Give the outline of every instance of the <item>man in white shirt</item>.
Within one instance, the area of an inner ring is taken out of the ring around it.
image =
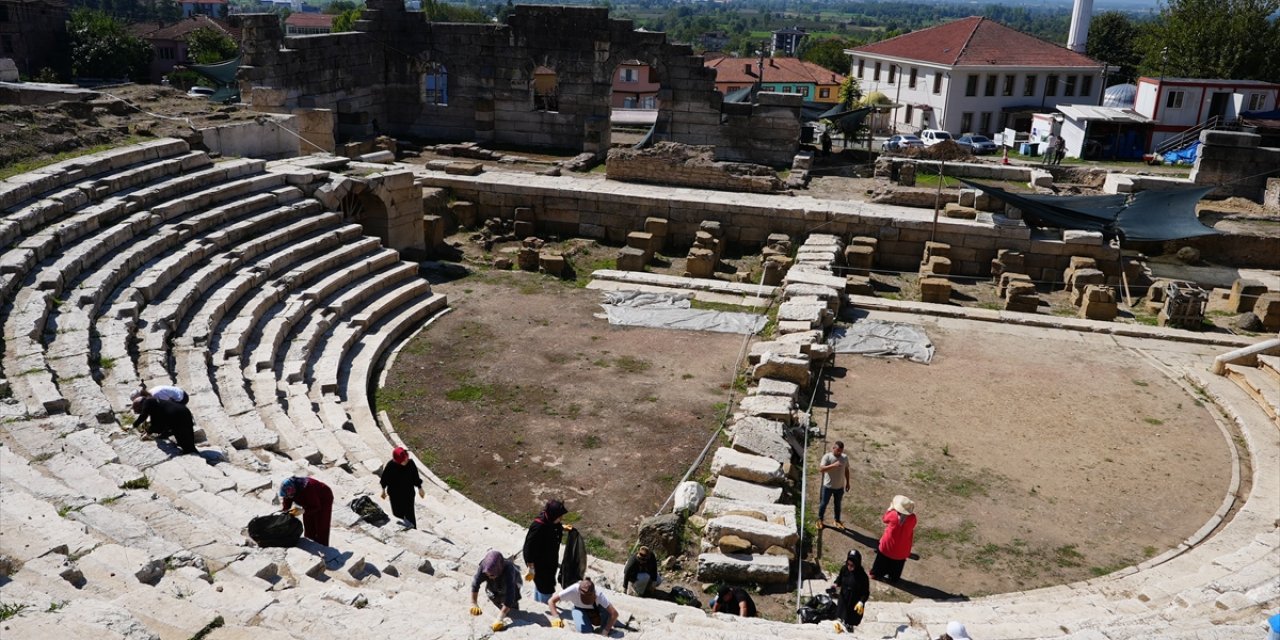
[[[848,457],[844,452],[844,442],[836,441],[833,445],[831,451],[825,454],[821,459],[819,469],[822,474],[822,484],[820,490],[820,502],[818,512],[818,527],[823,528],[825,514],[828,502],[834,499],[834,508],[835,526],[842,529],[844,526],[841,520],[841,506],[843,495],[850,487],[850,477]]]
[[[581,633],[593,633],[598,631],[601,635],[609,635],[618,618],[618,611],[609,601],[604,591],[597,589],[589,577],[582,580],[563,589],[552,596],[548,603],[550,620],[553,627],[564,627],[564,622],[560,617],[557,605],[561,600],[572,605],[572,618],[575,629]]]

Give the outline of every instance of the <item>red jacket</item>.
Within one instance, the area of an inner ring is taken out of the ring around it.
[[[885,513],[881,520],[887,525],[878,546],[879,552],[892,560],[905,560],[910,556],[913,540],[913,534],[917,519],[914,514],[902,514],[890,508]]]

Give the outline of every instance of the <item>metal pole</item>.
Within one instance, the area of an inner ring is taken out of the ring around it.
[[[933,215],[933,221],[930,242],[935,241],[940,209],[940,199],[942,187],[945,181],[945,159],[939,164],[939,182],[935,197],[935,203]]]

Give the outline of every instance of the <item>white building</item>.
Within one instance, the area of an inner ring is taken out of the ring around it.
[[[990,135],[1008,128],[1028,131],[1032,113],[1052,112],[1060,104],[1098,104],[1104,85],[1102,64],[1082,54],[1020,32],[990,20],[975,16],[845,51],[852,57],[851,74],[858,79],[863,92],[880,91],[900,106],[893,111],[891,129],[895,132],[913,132],[927,128],[946,129],[954,134],[975,133]]]
[[[1220,124],[1238,119],[1241,113],[1253,111],[1269,111],[1277,108],[1280,85],[1261,81],[1243,80],[1169,78],[1153,78],[1143,77],[1138,80],[1134,110],[1156,122],[1147,148],[1153,149],[1183,133],[1195,138],[1201,128],[1214,128]]]

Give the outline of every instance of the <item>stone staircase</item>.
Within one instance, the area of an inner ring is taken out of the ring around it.
[[[248,159],[216,161],[176,140],[158,140],[62,162],[0,183],[0,319],[4,342],[0,372],[0,635],[6,638],[184,639],[479,638],[492,636],[490,618],[468,616],[468,585],[477,560],[489,547],[516,552],[523,529],[473,503],[429,473],[428,498],[419,502],[419,531],[365,525],[345,505],[354,497],[378,490],[374,471],[400,440],[373,415],[368,389],[386,356],[446,303],[409,268],[309,195],[332,179],[326,171]],[[1157,353],[1172,374],[1193,377],[1236,425],[1249,463],[1248,493],[1228,498],[1219,517],[1186,543],[1142,565],[1082,583],[960,602],[872,603],[855,638],[935,637],[948,619],[960,619],[981,639],[1064,637],[1082,639],[1259,637],[1261,619],[1279,606],[1280,431],[1251,397],[1226,379],[1207,374],[1206,356],[1171,350]],[[305,543],[294,549],[260,549],[248,543],[242,529],[250,517],[270,512],[278,480],[290,474],[314,474],[335,489],[333,551]],[[829,637],[830,627],[709,616],[693,608],[619,595],[615,600],[634,628],[614,637],[742,640]],[[142,441],[126,426],[129,392],[141,384],[177,383],[191,392],[202,456],[178,456],[164,443]],[[561,637],[540,614],[518,614],[503,638]],[[619,566],[593,560],[589,572],[619,580]]]

